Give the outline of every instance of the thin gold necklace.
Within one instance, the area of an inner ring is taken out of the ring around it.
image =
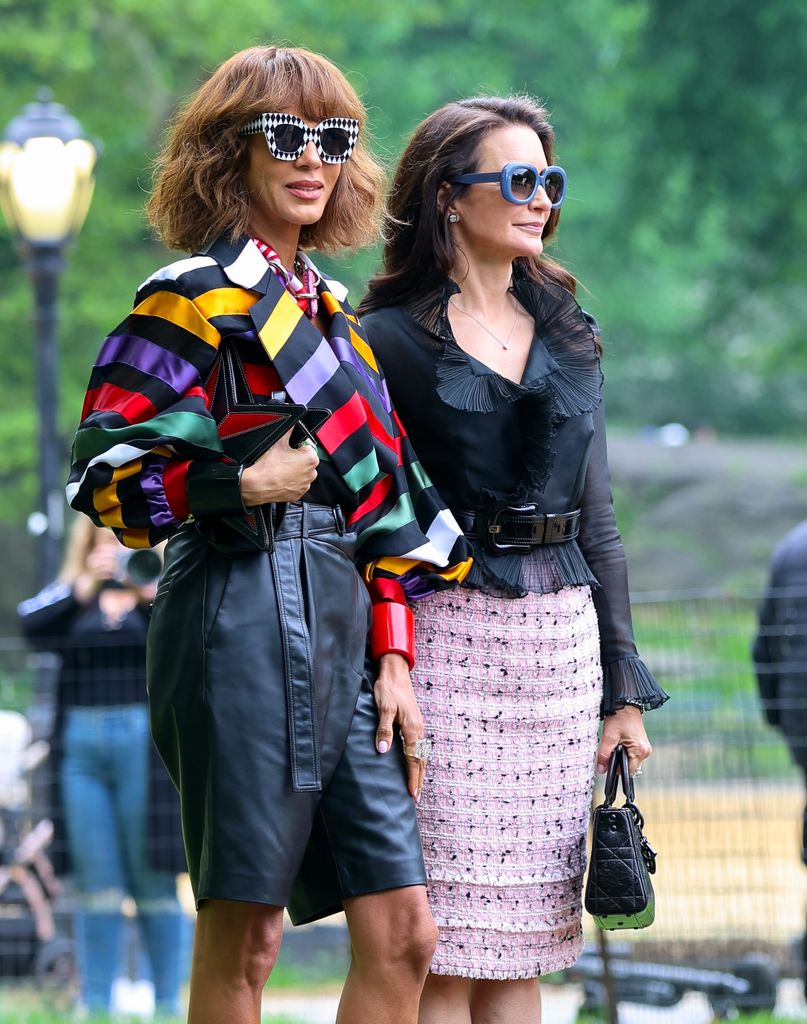
[[[509,343],[517,321],[519,312],[519,303],[514,298],[515,308],[515,314],[513,322],[505,340],[504,341],[488,328],[484,323],[471,313],[454,304],[453,308],[474,320],[484,330],[501,345],[504,350],[509,350]],[[452,295],[449,301],[455,297]]]

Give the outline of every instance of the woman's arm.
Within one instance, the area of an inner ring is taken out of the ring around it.
[[[375,695],[379,716],[375,748],[385,754],[391,747],[396,722],[407,745],[424,736],[424,723],[411,686],[410,671],[416,659],[413,642],[413,619],[409,603],[462,581],[472,565],[466,540],[452,514],[446,508],[418,460],[398,414],[390,403],[384,420],[389,448],[397,453],[397,466],[392,473],[381,473],[365,490],[349,524],[358,534],[359,564],[373,601],[373,623],[371,631],[371,653],[378,665]],[[423,777],[424,761],[408,756],[409,792],[419,800]],[[378,393],[389,395],[383,369],[375,364],[367,369],[377,376]],[[383,330],[383,317],[376,315],[377,326]]]
[[[601,586],[592,592],[599,624],[604,683],[602,714],[607,715],[627,705],[633,705],[644,711],[658,707],[668,698],[639,657],[634,639],[631,614],[625,553],[615,519],[608,468],[604,410],[602,404],[594,411],[594,435],[581,504],[581,526],[578,542],[588,564]]]
[[[53,582],[34,596],[20,603],[16,608],[21,631],[34,650],[57,651],[64,647],[64,638],[69,634],[73,621],[81,608],[81,603],[70,584],[61,582]]]
[[[216,359],[221,336],[198,307],[181,280],[171,276],[170,267],[138,291],[133,312],[104,342],[90,379],[80,425],[75,438],[67,495],[72,507],[88,515],[98,525],[112,527],[124,544],[134,547],[154,545],[167,536],[191,514],[236,514],[242,511],[238,465],[226,461],[203,385]]]
[[[669,698],[639,657],[633,634],[625,553],[615,520],[607,459],[604,410],[602,402],[594,413],[594,435],[581,506],[581,528],[578,542],[589,566],[600,584],[592,593],[598,618],[603,676],[603,696],[601,710],[604,719],[602,737],[597,756],[597,772],[605,773],[613,748],[621,742],[629,753],[631,772],[635,771],[652,750],[644,728],[641,712],[660,706]]]

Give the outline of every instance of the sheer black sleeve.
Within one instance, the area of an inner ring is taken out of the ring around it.
[[[594,438],[583,491],[581,527],[578,542],[588,565],[601,586],[592,592],[599,622],[603,679],[603,695],[601,714],[605,716],[626,705],[635,705],[644,710],[656,709],[669,698],[639,657],[634,640],[629,597],[627,570],[624,550],[616,524],[613,506],[608,465],[603,403],[594,412]]]

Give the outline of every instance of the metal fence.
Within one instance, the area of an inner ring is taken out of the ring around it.
[[[700,592],[634,596],[634,619],[641,655],[673,697],[667,705],[645,719],[655,752],[637,783],[637,801],[646,818],[646,834],[658,852],[656,921],[650,929],[611,937],[627,944],[625,955],[630,962],[682,965],[721,969],[738,963],[750,954],[764,953],[781,975],[801,978],[807,872],[801,859],[803,782],[780,731],[767,725],[758,693],[750,647],[757,628],[758,594],[728,595]],[[13,729],[0,730],[0,817],[4,832],[0,847],[0,986],[12,976],[24,981],[49,971],[53,985],[68,984],[65,954],[70,938],[70,899],[50,893],[44,855],[61,860],[58,835],[48,846],[54,787],[51,761],[32,767],[41,752],[29,742],[47,738],[52,725],[53,665],[37,661],[18,638],[0,639],[0,709],[23,713],[32,726],[31,735],[13,737]],[[49,935],[36,935],[42,919],[36,900],[57,911]],[[794,717],[807,709],[807,687],[803,701],[790,695],[781,715]],[[42,952],[54,937],[59,939],[52,964]],[[586,935],[593,943],[596,931],[586,918]],[[656,982],[657,1002],[663,1002],[661,982]]]

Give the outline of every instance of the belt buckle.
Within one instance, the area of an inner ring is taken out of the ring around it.
[[[507,513],[511,513],[525,515],[536,514],[536,505],[517,506],[497,505],[485,514],[484,544],[491,553],[498,554],[513,552],[524,554],[529,553],[532,546],[530,542],[520,543],[502,543],[497,538],[504,528],[500,521],[500,517]]]
[[[562,518],[561,514],[553,513],[545,513],[545,521],[543,529],[543,540],[548,542],[550,538],[556,537],[565,533],[565,520],[559,523],[558,520]]]

